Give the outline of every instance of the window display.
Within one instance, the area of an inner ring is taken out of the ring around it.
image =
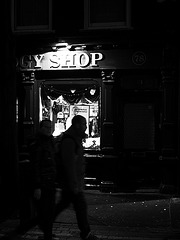
[[[87,121],[87,131],[86,129],[87,138],[83,140],[83,145],[85,149],[100,149],[100,86],[96,83],[93,82],[85,85],[79,82],[73,84],[69,82],[63,83],[59,83],[49,84],[43,82],[39,88],[40,102],[40,120],[46,119],[50,119],[54,124],[54,129],[53,136],[56,137],[66,130],[70,127],[72,118],[76,115],[81,115],[85,117]]]

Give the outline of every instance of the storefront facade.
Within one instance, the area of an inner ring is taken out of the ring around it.
[[[87,163],[86,177],[95,178],[98,185],[103,181],[112,181],[118,189],[136,189],[140,187],[158,187],[162,184],[176,185],[177,177],[176,169],[177,163],[177,109],[177,80],[173,70],[166,65],[163,47],[124,48],[116,43],[101,43],[97,41],[92,43],[70,43],[64,41],[60,43],[51,44],[46,48],[29,52],[23,51],[17,57],[17,80],[19,92],[18,97],[19,152],[21,157],[29,136],[35,133],[40,120],[48,118],[54,122],[54,133],[55,137],[68,128],[72,118],[76,114],[81,114],[87,118],[87,139],[84,140],[85,156]]]

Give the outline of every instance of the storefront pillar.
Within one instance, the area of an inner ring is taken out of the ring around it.
[[[175,75],[175,71],[171,69],[166,69],[161,72],[162,76],[162,80],[163,98],[162,100],[163,104],[162,127],[162,155],[160,158],[161,162],[162,178],[162,191],[173,191],[174,193],[177,183],[177,175],[178,177],[177,170],[177,130],[177,97]]]
[[[23,90],[23,91],[20,92],[21,95],[19,97],[19,108],[20,124],[22,128],[22,131],[20,135],[20,146],[24,145],[26,140],[25,138],[30,135],[34,134],[34,110],[35,106],[34,99],[34,88],[35,76],[34,72],[22,72],[21,75],[21,82]]]
[[[22,72],[20,76],[21,86],[21,90],[19,96],[19,126],[20,130],[19,139],[19,186],[20,191],[19,200],[20,203],[19,206],[20,222],[21,226],[25,226],[29,221],[31,219],[35,216],[35,212],[33,204],[33,200],[31,190],[31,185],[30,178],[31,180],[30,172],[31,174],[30,168],[30,164],[27,145],[28,143],[28,138],[34,134],[34,110],[35,106],[34,99],[34,88],[35,76],[34,72]]]
[[[115,71],[111,70],[107,71],[103,71],[101,72],[102,82],[102,100],[103,98],[102,107],[102,149],[106,151],[107,150],[114,150],[114,130],[113,111],[113,98],[112,100],[113,93],[114,81],[115,75]]]

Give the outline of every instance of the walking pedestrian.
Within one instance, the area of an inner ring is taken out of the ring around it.
[[[52,127],[52,122],[47,119],[40,121],[40,129],[35,138],[32,142],[30,146],[30,159],[32,174],[32,182],[33,184],[35,204],[37,208],[37,214],[38,224],[44,235],[44,240],[51,240],[52,238],[53,218],[54,214],[55,200],[55,188],[56,172],[56,168],[54,156],[54,143],[52,133],[53,128]]]
[[[88,220],[87,205],[84,193],[84,184],[85,164],[83,154],[83,148],[82,141],[86,136],[85,132],[87,127],[86,124],[86,120],[82,115],[77,115],[73,117],[71,126],[64,132],[61,140],[61,144],[59,144],[59,161],[61,161],[61,165],[64,170],[60,172],[64,174],[59,178],[62,179],[61,185],[62,191],[61,198],[55,209],[55,218],[72,203],[75,211],[78,225],[80,232],[80,236],[82,240],[97,240],[97,237],[91,233],[90,226]]]

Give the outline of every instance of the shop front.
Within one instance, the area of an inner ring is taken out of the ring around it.
[[[20,156],[22,157],[29,136],[36,132],[39,122],[43,119],[51,119],[54,125],[54,138],[63,132],[70,126],[72,117],[77,114],[83,115],[87,121],[87,137],[83,142],[87,164],[86,177],[96,180],[96,184],[112,182],[119,189],[136,189],[141,186],[159,186],[163,180],[164,158],[169,156],[173,170],[176,163],[176,145],[175,140],[176,116],[170,106],[176,102],[175,83],[172,73],[163,68],[163,49],[148,49],[122,48],[117,44],[101,44],[97,43],[87,44],[69,44],[65,42],[49,45],[47,49],[34,50],[30,53],[25,51],[18,56],[17,71],[17,79],[19,92],[18,101],[19,145]]]

